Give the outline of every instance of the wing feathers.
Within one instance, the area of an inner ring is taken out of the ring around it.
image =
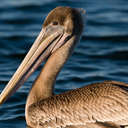
[[[34,112],[34,118],[36,118],[36,123],[41,122],[40,124],[45,128],[45,126],[53,128],[65,127],[71,125],[86,125],[87,123],[104,122],[111,122],[115,123],[119,125],[122,123],[124,123],[121,125],[128,124],[128,95],[127,91],[112,83],[108,82],[105,83],[93,84],[82,88],[67,92],[63,94],[50,97],[37,103],[33,105],[34,107],[31,106],[30,117]],[[31,120],[33,121],[32,117]]]

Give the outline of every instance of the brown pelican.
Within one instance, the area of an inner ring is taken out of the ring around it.
[[[37,78],[33,84],[27,99],[25,113],[27,125],[33,128],[63,128],[61,127],[72,128],[106,128],[117,128],[128,125],[128,94],[127,90],[128,84],[122,83],[123,82],[109,81],[98,83],[92,84],[81,88],[66,92],[62,94],[56,95],[52,95],[54,83],[59,72],[71,54],[76,44],[80,39],[81,34],[84,26],[81,14],[79,10],[68,7],[57,7],[49,13],[47,17],[44,22],[43,27],[39,35],[34,43],[32,47],[19,67],[3,91],[0,96],[0,104],[1,104],[20,87],[37,68],[42,62],[42,61],[46,60],[45,64]]]

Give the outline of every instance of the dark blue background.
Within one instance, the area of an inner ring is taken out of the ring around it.
[[[0,92],[8,82],[11,77],[16,70],[21,61],[34,41],[36,37],[41,29],[44,19],[49,12],[51,10],[57,6],[68,6],[80,8],[84,8],[87,12],[86,17],[86,25],[81,41],[75,50],[74,54],[68,61],[65,65],[58,77],[55,88],[55,93],[61,93],[68,90],[80,87],[87,84],[105,80],[116,80],[126,82],[128,82],[128,1],[124,0],[60,0],[1,0],[0,3]],[[41,66],[30,78],[4,105],[0,106],[0,128],[25,128],[25,124],[24,111],[26,99],[29,89],[31,86],[33,81],[39,73]]]

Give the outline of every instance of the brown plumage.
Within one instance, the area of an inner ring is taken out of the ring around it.
[[[105,125],[111,126],[111,124],[116,125],[119,127],[119,125],[128,125],[128,93],[125,89],[128,85],[120,82],[119,83],[115,81],[105,81],[107,82],[93,84],[77,89],[63,93],[63,94],[52,96],[48,98],[31,105],[29,108],[29,112],[28,113],[31,118],[31,123],[35,126],[40,125],[44,128],[50,126],[54,128],[63,127],[65,127],[69,125],[85,125],[89,123],[95,123],[99,122],[98,126],[99,125],[101,125],[100,121],[104,124],[101,124],[105,127]]]
[[[76,44],[80,39],[81,34],[84,26],[83,21],[81,14],[79,10],[68,7],[57,7],[49,13],[45,21],[44,20],[43,28],[40,33],[32,47],[22,63],[0,96],[0,103],[2,104],[18,87],[22,85],[41,63],[41,62],[47,58],[47,60],[45,64],[37,78],[33,84],[29,94],[27,100],[25,111],[26,121],[28,126],[32,128],[94,128],[120,128],[120,126],[128,126],[128,94],[127,90],[128,88],[128,84],[120,82],[112,81],[106,81],[102,83],[97,83],[93,84],[57,95],[53,95],[53,90],[57,75],[71,54]]]

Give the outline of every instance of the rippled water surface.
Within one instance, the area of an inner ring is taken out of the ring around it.
[[[86,25],[81,41],[75,50],[74,54],[72,56],[65,65],[58,77],[55,88],[55,93],[61,93],[71,89],[74,89],[90,83],[107,80],[116,80],[126,82],[128,82],[128,1],[124,0],[97,0],[97,2],[92,0],[41,0],[1,0],[0,3],[0,92],[8,82],[11,77],[16,70],[21,61],[34,41],[40,30],[45,17],[49,11],[56,7],[60,5],[86,9],[87,14],[85,19]],[[26,128],[25,120],[24,111],[26,99],[29,89],[41,68],[39,68],[29,79],[4,105],[0,106],[0,128]]]

